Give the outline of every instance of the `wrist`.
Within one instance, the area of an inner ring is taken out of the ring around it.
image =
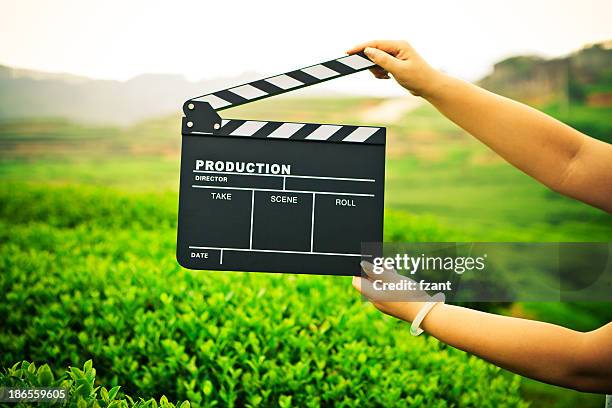
[[[432,68],[426,77],[425,81],[426,85],[422,91],[421,96],[431,103],[433,103],[434,100],[442,98],[451,85],[454,78]]]
[[[403,306],[401,312],[401,313],[398,317],[403,320],[408,322],[412,322],[415,318],[418,313],[422,308],[422,307],[426,305],[426,302],[410,301],[406,301],[408,302],[403,302]]]

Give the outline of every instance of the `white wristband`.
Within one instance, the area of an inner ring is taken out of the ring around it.
[[[428,301],[420,310],[417,314],[411,325],[410,330],[411,335],[417,336],[423,333],[423,330],[419,327],[422,322],[427,315],[433,308],[435,306],[440,303],[444,303],[445,297],[444,293],[440,292],[433,296],[431,301]]]

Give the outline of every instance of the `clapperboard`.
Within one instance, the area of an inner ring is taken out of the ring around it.
[[[381,242],[383,233],[385,128],[380,127],[226,119],[219,117],[218,111],[298,89],[364,70],[375,65],[363,54],[355,54],[194,98],[185,102],[183,109],[177,256],[179,264],[190,269],[300,273],[335,275],[360,275],[360,260],[371,258],[372,254],[362,254],[362,242]]]

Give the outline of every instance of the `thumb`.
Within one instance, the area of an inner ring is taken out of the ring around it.
[[[363,52],[376,64],[389,72],[393,73],[398,67],[400,60],[385,52],[376,48],[366,47]]]

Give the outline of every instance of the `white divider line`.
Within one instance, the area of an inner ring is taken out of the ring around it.
[[[249,244],[249,248],[252,248],[253,231],[253,227],[254,207],[254,196],[255,190],[252,190],[251,210],[250,223],[250,231]]]
[[[356,196],[371,197],[375,197],[375,194],[355,193],[336,192],[328,191],[317,191],[295,190],[284,190],[274,189],[252,188],[237,187],[215,186],[192,185],[193,188],[218,189],[238,190],[255,191],[278,192],[308,193],[324,194],[329,195],[335,195]]]
[[[276,250],[237,248],[216,247],[206,246],[189,246],[189,249],[208,250],[217,250],[234,251],[251,252],[274,253],[298,254],[315,255],[338,256],[363,257],[373,257],[369,254],[359,254],[343,253],[303,251],[281,250]]]
[[[223,264],[223,249],[221,249],[220,252],[220,264]]]
[[[375,179],[359,178],[338,177],[320,176],[296,175],[267,174],[257,173],[247,173],[235,172],[219,171],[197,170],[193,170],[194,173],[222,174],[233,175],[255,176],[274,177],[304,178],[309,179],[316,179],[331,180],[346,181],[369,182],[375,182]]]
[[[287,189],[286,188],[286,177],[283,177],[283,190]]]
[[[316,195],[314,192],[312,195],[312,207],[311,226],[310,249],[311,252],[313,252],[314,225],[315,215],[315,211]]]

